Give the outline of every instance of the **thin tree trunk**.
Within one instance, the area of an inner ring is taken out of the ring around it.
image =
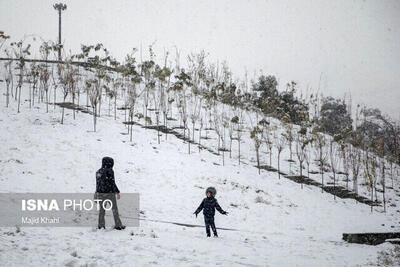
[[[78,88],[77,93],[77,105],[79,109],[80,103],[80,91]],[[78,114],[78,109],[77,112]]]
[[[383,158],[382,174],[382,185],[383,193],[382,191],[383,197],[384,211],[386,214],[386,200],[385,193],[386,189],[385,172],[385,165],[384,160]]]
[[[189,136],[190,136],[188,132],[188,140],[187,139],[188,145],[188,154],[192,153],[191,152],[190,149],[190,137]]]
[[[132,117],[132,123],[130,125],[130,129],[131,139],[131,143],[133,140],[133,115]]]
[[[130,142],[132,142],[133,138],[132,130],[132,126],[131,126],[133,123],[132,113],[130,111],[129,115],[129,119],[128,130],[130,134]]]
[[[125,122],[127,122],[127,108],[125,103],[124,108],[124,112]],[[128,128],[129,130],[129,127]]]
[[[7,109],[9,105],[9,92],[10,90],[9,89],[10,85],[11,84],[7,83],[7,87],[6,100],[6,105]]]
[[[240,161],[241,158],[241,149],[240,138],[238,138],[238,163],[240,166],[241,160]]]
[[[322,161],[321,162],[321,178],[322,180],[321,191],[323,194],[324,182],[324,173]]]
[[[145,126],[147,126],[147,104],[145,107],[145,117],[144,115],[145,119],[144,117],[145,121]]]
[[[73,92],[72,95],[72,102],[73,106],[72,104],[73,108],[73,118],[75,121],[75,97]]]
[[[88,112],[89,104],[89,90],[87,87],[86,94],[86,108]]]
[[[15,89],[15,96],[14,94],[15,100],[17,100],[18,90],[18,86],[19,88],[20,84],[18,84]]]
[[[334,179],[334,200],[336,200],[336,175],[335,171],[333,171]]]
[[[96,116],[97,108],[95,104],[93,107],[93,116],[94,128],[94,132],[96,132]]]
[[[260,165],[259,154],[259,150],[260,149],[256,148],[256,152],[257,162],[258,172],[260,175]]]
[[[109,97],[108,106],[108,116],[111,116],[111,97]]]
[[[32,85],[30,85],[29,88],[29,106],[30,110],[32,107],[32,97],[31,93],[32,89]]]
[[[278,179],[280,179],[280,152],[278,152]]]
[[[270,161],[269,159],[270,165],[272,168],[272,149],[269,149],[270,153],[269,157]]]
[[[373,191],[374,191],[372,186],[371,193],[371,207],[370,205],[371,209],[371,214],[373,211]]]
[[[232,137],[230,137],[230,144],[229,153],[229,157],[232,158]]]
[[[157,136],[158,144],[160,144],[160,135],[159,120],[159,114],[156,114],[157,126]]]
[[[46,90],[46,113],[48,113],[48,102],[49,104],[48,97],[48,90]]]
[[[99,105],[97,106],[99,106],[98,110],[98,114],[95,115],[99,117],[101,116],[101,109],[102,97],[101,99],[102,93],[102,89],[100,89],[100,94]]]
[[[301,189],[303,189],[303,181],[302,170],[303,168],[302,167],[302,163],[300,160],[300,177],[301,185]]]
[[[57,87],[58,86],[54,86],[54,94],[53,105],[55,110],[55,106],[57,105],[55,105],[56,101],[56,93],[57,89],[56,91]]]
[[[217,150],[217,154],[220,155],[220,137],[218,134],[218,143]]]
[[[196,123],[192,122],[192,139],[194,143],[195,128],[195,124]]]
[[[391,176],[392,188],[394,188],[393,173],[393,164],[391,161],[390,166],[391,172]]]
[[[116,102],[117,97],[115,95],[114,100],[114,120],[116,120],[116,116],[117,106],[117,100]]]
[[[358,193],[358,188],[357,177],[353,176],[353,190],[357,195]]]
[[[62,115],[61,124],[63,124],[64,120],[64,109],[65,109],[63,105],[62,110]]]
[[[198,145],[199,151],[200,154],[201,150],[201,135],[202,125],[199,130],[199,140],[198,144],[200,145]]]
[[[35,97],[36,85],[33,86],[32,97],[32,106],[34,106],[35,102]]]
[[[168,125],[167,127],[168,120],[168,116],[166,112],[164,117],[165,131],[165,139],[168,140]]]
[[[21,87],[23,86],[19,85],[19,87],[18,94],[19,92],[18,99],[18,113],[20,113],[20,107],[21,93]]]

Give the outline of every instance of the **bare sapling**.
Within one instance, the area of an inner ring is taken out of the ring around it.
[[[304,160],[305,162],[307,156],[306,155],[307,153],[306,148],[309,142],[310,142],[308,138],[307,137],[307,128],[303,127],[302,127],[298,133],[296,137],[296,152],[297,158],[299,162],[300,175],[301,187],[303,190],[303,168]]]
[[[313,137],[315,141],[315,150],[317,160],[320,168],[321,178],[321,192],[323,192],[324,186],[324,171],[326,160],[328,153],[326,147],[326,139],[324,135],[323,134],[316,131],[313,131]]]
[[[373,200],[374,192],[376,189],[375,184],[376,186],[376,171],[377,165],[375,156],[371,156],[368,150],[364,152],[364,160],[363,158],[364,168],[364,177],[366,181],[368,191],[370,191],[371,201],[370,208],[371,206],[371,213],[373,212],[374,198]]]
[[[16,89],[15,93],[15,97],[16,101],[18,98],[18,111],[16,112],[20,113],[21,96],[21,92],[23,84],[23,81],[25,73],[26,64],[25,60],[26,56],[30,55],[29,48],[30,50],[31,45],[29,44],[25,46],[24,44],[24,40],[20,40],[22,41],[10,43],[13,48],[14,54],[14,55],[17,60],[17,67],[16,67],[19,71],[18,83]]]
[[[12,86],[13,81],[12,64],[12,60],[8,60],[10,61],[6,61],[5,66],[4,64],[6,71],[5,75],[6,89],[6,107],[10,106],[9,105],[10,93],[10,88],[12,92],[12,90],[13,84]]]
[[[331,169],[333,173],[333,187],[334,193],[333,193],[335,201],[336,199],[336,173],[337,173],[340,161],[340,151],[336,142],[332,141],[330,143],[329,155],[330,159]]]
[[[257,164],[258,172],[260,175],[260,158],[259,151],[262,143],[263,137],[263,129],[257,125],[258,126],[253,127],[253,128],[250,133],[250,137],[253,141],[254,147],[255,148]]]
[[[280,169],[280,156],[282,152],[286,146],[287,143],[286,138],[283,134],[280,134],[279,137],[274,139],[276,143],[275,144],[278,154],[278,173],[278,178],[280,179],[281,172]]]

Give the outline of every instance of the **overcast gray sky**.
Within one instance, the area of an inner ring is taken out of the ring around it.
[[[142,43],[144,48],[155,41],[156,52],[160,53],[165,48],[173,52],[176,46],[182,50],[182,54],[203,49],[210,53],[210,60],[227,60],[235,74],[242,77],[246,68],[251,78],[256,73],[276,74],[282,87],[287,82],[294,79],[304,91],[308,86],[317,89],[321,75],[321,90],[324,94],[339,97],[350,92],[354,101],[376,107],[398,119],[400,115],[400,1],[378,0],[344,0],[298,1],[204,0],[170,0],[116,1],[102,0],[91,1],[65,0],[68,7],[63,14],[63,39],[66,48],[76,52],[82,43],[89,44],[101,42],[120,60],[134,47],[139,48]],[[56,40],[58,32],[57,14],[52,5],[57,1],[38,0],[34,1],[12,0],[0,0],[0,29],[10,35],[14,41],[20,39],[26,34],[36,34],[46,39]]]

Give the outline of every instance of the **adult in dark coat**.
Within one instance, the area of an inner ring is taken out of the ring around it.
[[[95,198],[99,200],[100,212],[99,210],[98,229],[105,228],[105,210],[103,206],[103,201],[108,200],[112,203],[112,210],[115,223],[115,229],[120,230],[126,228],[123,226],[119,216],[117,204],[117,199],[120,199],[120,192],[115,182],[114,172],[113,170],[114,160],[110,157],[104,157],[102,160],[102,166],[96,173],[96,194]]]

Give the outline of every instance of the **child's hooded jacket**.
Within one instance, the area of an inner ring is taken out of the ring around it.
[[[215,197],[216,192],[215,188],[211,187],[207,188],[206,193],[207,195],[207,192],[210,192],[210,197],[208,197],[204,198],[200,205],[196,210],[195,213],[196,215],[201,212],[202,209],[203,211],[204,216],[209,217],[214,217],[215,213],[215,209],[216,209],[222,214],[226,214],[226,212],[222,209],[218,203],[217,199]]]

